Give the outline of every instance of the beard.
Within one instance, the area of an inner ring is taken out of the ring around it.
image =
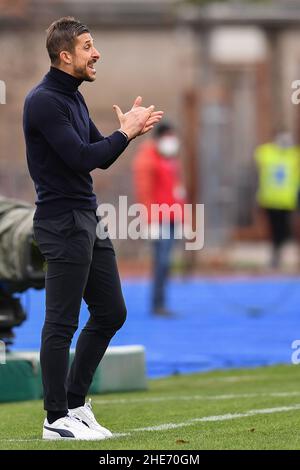
[[[87,66],[76,66],[75,64],[74,69],[74,71],[78,79],[82,79],[80,80],[91,82],[95,80],[95,77],[91,77],[88,73],[87,68]]]

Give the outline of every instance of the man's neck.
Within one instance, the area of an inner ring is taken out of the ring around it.
[[[65,73],[66,73],[79,80],[80,79],[79,77],[75,75],[74,71],[70,69],[70,68],[64,65],[60,65],[58,66],[51,64],[51,67],[55,68]]]
[[[56,85],[65,91],[74,93],[75,92],[76,92],[83,80],[78,78],[74,76],[64,69],[60,67],[51,66],[50,70],[48,75],[46,76],[55,81]]]

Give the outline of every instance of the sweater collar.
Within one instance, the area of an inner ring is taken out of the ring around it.
[[[72,75],[65,72],[55,67],[51,66],[49,71],[47,75],[50,79],[54,80],[56,83],[62,90],[72,92],[76,92],[78,88],[83,81],[83,80],[77,78]]]

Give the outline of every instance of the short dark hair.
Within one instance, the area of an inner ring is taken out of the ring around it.
[[[169,121],[163,120],[165,121],[160,122],[155,128],[153,133],[154,137],[154,138],[158,139],[162,137],[163,135],[168,133],[171,132],[175,132],[175,126]]]
[[[50,25],[46,31],[47,34],[46,43],[47,50],[52,64],[59,64],[59,55],[62,50],[66,50],[73,53],[75,46],[75,41],[77,37],[84,33],[88,33],[90,32],[87,26],[76,20],[74,17],[69,16],[67,17],[63,17],[55,21]]]

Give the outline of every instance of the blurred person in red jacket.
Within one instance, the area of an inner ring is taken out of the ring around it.
[[[137,201],[145,206],[147,210],[147,219],[148,233],[153,241],[153,265],[152,312],[157,315],[172,316],[172,312],[166,308],[166,288],[170,270],[172,250],[176,236],[176,231],[183,223],[183,206],[185,202],[185,190],[183,184],[179,157],[180,141],[174,126],[169,122],[162,122],[155,128],[152,139],[146,140],[139,148],[134,160],[133,169],[135,192]],[[152,210],[155,204],[160,206],[159,211]],[[175,204],[176,210],[169,209]]]

